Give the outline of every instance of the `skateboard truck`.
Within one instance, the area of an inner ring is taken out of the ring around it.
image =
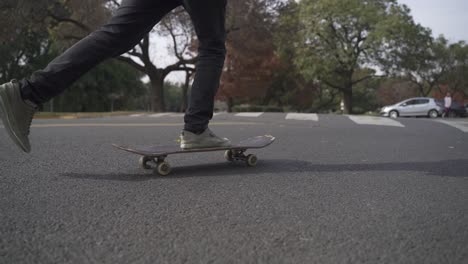
[[[172,168],[169,163],[165,161],[166,156],[161,156],[153,157],[148,156],[144,156],[140,157],[139,162],[140,167],[146,170],[150,170],[154,167],[149,164],[152,163],[157,166],[154,168],[159,174],[163,176],[167,176],[172,170]]]
[[[245,155],[245,153],[246,149],[231,149],[225,151],[224,156],[226,160],[231,162],[236,161],[242,161],[246,162],[247,165],[252,167],[256,165],[258,160],[257,156],[253,154]]]

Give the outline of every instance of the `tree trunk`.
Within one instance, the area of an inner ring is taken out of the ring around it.
[[[344,114],[352,114],[352,93],[352,88],[348,88],[344,91],[343,92],[344,110]]]
[[[234,109],[232,109],[234,105],[234,99],[232,97],[228,97],[227,100],[227,111],[228,113],[232,113],[232,110]]]
[[[165,108],[164,89],[164,80],[166,76],[160,71],[156,70],[148,75],[150,79],[152,91],[151,92],[151,111],[156,112],[164,112],[166,107]]]
[[[181,112],[186,112],[188,105],[188,90],[189,90],[191,74],[188,72],[186,72],[186,76],[185,83],[183,87],[182,93],[182,97],[180,109]]]

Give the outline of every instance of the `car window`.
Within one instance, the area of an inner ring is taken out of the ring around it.
[[[417,102],[417,104],[428,104],[429,102],[429,100],[427,99],[418,99]]]
[[[406,102],[405,101],[406,105],[413,105],[417,104],[417,100],[410,100]]]

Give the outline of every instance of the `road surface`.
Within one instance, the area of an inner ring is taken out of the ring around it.
[[[256,168],[250,168],[241,163],[226,163],[221,152],[175,155],[168,158],[174,168],[170,177],[157,176],[138,168],[138,157],[112,148],[111,143],[139,145],[175,142],[181,129],[182,116],[177,114],[140,115],[97,119],[60,120],[35,120],[31,132],[33,152],[29,155],[20,153],[7,137],[4,129],[0,127],[0,263],[468,263],[468,119],[436,120],[421,118],[408,118],[392,120],[386,118],[306,114],[247,113],[242,115],[220,114],[214,117],[212,131],[235,141],[256,135],[273,134],[278,140],[266,149],[252,150],[260,159]]]

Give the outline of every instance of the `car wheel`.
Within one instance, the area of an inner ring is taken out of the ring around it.
[[[393,110],[393,111],[390,112],[389,115],[391,118],[398,118],[399,116],[399,115],[398,111]]]
[[[430,110],[428,114],[429,117],[432,118],[437,118],[439,116],[439,112],[438,114],[437,110]]]

